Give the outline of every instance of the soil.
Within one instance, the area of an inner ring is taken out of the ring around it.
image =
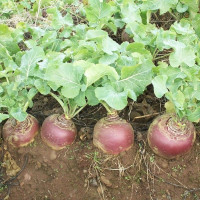
[[[50,148],[41,141],[40,134],[36,136],[35,141],[28,146],[17,149],[2,142],[1,147],[1,162],[2,162],[0,174],[0,199],[21,200],[137,200],[195,200],[200,199],[200,148],[199,127],[196,123],[197,133],[197,138],[193,148],[187,155],[173,160],[166,160],[155,155],[153,153],[148,146],[146,136],[149,125],[156,116],[163,113],[164,107],[165,99],[158,100],[153,95],[150,87],[145,94],[139,97],[137,102],[129,102],[129,106],[125,109],[119,115],[131,123],[135,132],[135,144],[131,149],[117,156],[106,155],[96,148],[92,143],[92,135],[94,124],[102,117],[107,114],[102,106],[90,107],[86,107],[74,120],[79,132],[75,143],[59,151],[55,151]],[[55,113],[62,113],[62,110],[54,99],[48,96],[44,97],[38,95],[34,100],[34,107],[28,112],[37,117],[41,125],[46,116]],[[8,173],[16,174],[9,177]]]

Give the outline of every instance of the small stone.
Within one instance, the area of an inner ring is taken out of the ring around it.
[[[99,186],[98,185],[96,178],[93,178],[89,180],[90,185],[95,187]]]
[[[137,141],[141,141],[143,138],[142,133],[141,132],[137,132]]]
[[[85,169],[83,171],[84,174],[87,174],[88,171]]]
[[[45,96],[43,100],[45,103],[48,102],[48,98],[46,97]]]
[[[101,176],[100,178],[101,182],[105,184],[107,187],[111,187],[112,185],[111,181],[104,176]]]
[[[177,174],[174,172],[173,171],[171,175],[175,178],[177,178]]]
[[[41,164],[38,160],[35,166],[35,169],[40,169],[41,168]]]
[[[50,153],[50,160],[55,160],[57,157],[55,149],[54,151],[53,149]]]
[[[24,181],[30,181],[31,179],[31,175],[27,173],[24,175]]]
[[[163,169],[167,169],[168,167],[168,162],[165,160],[163,160],[160,164],[160,165]]]
[[[87,187],[88,184],[86,183],[85,182],[84,187]]]

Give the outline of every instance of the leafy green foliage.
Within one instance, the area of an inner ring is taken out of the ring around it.
[[[106,104],[113,109],[120,110],[127,106],[128,98],[136,101],[138,96],[143,93],[147,86],[153,83],[155,95],[160,99],[163,95],[172,102],[179,117],[186,117],[192,121],[199,121],[200,87],[200,47],[199,43],[200,33],[200,20],[197,0],[151,0],[147,1],[139,0],[117,0],[113,1],[99,0],[87,0],[83,4],[78,1],[65,0],[61,1],[46,0],[42,1],[34,0],[7,1],[1,0],[0,7],[2,24],[0,25],[0,121],[11,116],[20,121],[25,120],[27,108],[33,106],[33,98],[39,92],[44,95],[51,94],[60,104],[68,117],[72,117],[88,104],[93,106],[99,103]],[[176,21],[168,29],[158,28],[156,24],[152,22],[152,17],[158,14],[163,15],[168,12]],[[120,42],[116,40],[116,34],[125,29],[134,42]],[[15,19],[15,15],[20,17],[13,26],[9,19]],[[162,57],[158,55],[165,51],[169,52]]]

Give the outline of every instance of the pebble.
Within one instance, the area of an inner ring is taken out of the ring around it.
[[[93,178],[89,180],[90,185],[95,187],[99,186],[98,185],[96,178]]]
[[[31,179],[31,175],[27,173],[25,173],[24,177],[24,181],[30,181]]]
[[[170,166],[169,165],[167,161],[168,160],[162,160],[158,161],[158,162],[161,168],[166,169]]]
[[[169,165],[167,161],[165,160],[163,160],[160,164],[163,169],[167,169]]]
[[[83,171],[84,174],[87,174],[88,171],[85,169]]]
[[[46,97],[45,96],[43,100],[45,103],[48,102],[48,98]]]
[[[56,151],[55,150],[51,150],[50,155],[50,160],[55,160],[57,158]]]
[[[174,172],[173,171],[171,175],[175,178],[177,178],[177,174]]]
[[[143,138],[142,133],[138,131],[137,134],[137,141],[139,141],[143,140]]]
[[[38,160],[35,166],[35,169],[40,169],[41,168],[41,164]]]
[[[111,187],[112,185],[111,181],[104,176],[101,176],[100,178],[101,182],[105,184],[107,187]]]
[[[87,187],[89,185],[86,183],[84,183],[84,187]]]

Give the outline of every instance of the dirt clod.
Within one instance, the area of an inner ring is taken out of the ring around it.
[[[107,187],[111,187],[112,185],[111,181],[107,178],[105,176],[101,176],[100,178],[101,182],[105,184]]]

